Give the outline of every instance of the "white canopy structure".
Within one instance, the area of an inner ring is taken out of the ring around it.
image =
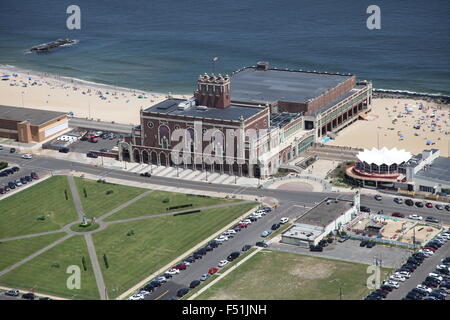
[[[400,150],[396,149],[398,148],[388,149],[384,147],[381,149],[372,148],[371,150],[365,149],[357,154],[357,158],[362,162],[369,164],[375,164],[379,166],[383,165],[390,166],[393,164],[401,165],[400,164],[409,160],[413,156],[410,152],[403,150],[405,149]]]

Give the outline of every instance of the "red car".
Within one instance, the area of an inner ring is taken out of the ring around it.
[[[433,204],[429,202],[428,203],[427,202],[425,206],[428,208],[433,208]]]
[[[243,223],[241,224],[239,224],[238,227],[241,228],[247,228],[248,225]]]
[[[392,213],[393,218],[394,217],[405,218],[405,215],[397,212],[393,212],[395,213]]]
[[[186,265],[183,263],[181,263],[173,267],[173,269],[184,270],[186,269]]]
[[[215,274],[219,269],[216,267],[212,267],[214,268],[210,268],[208,272],[210,275]]]
[[[96,137],[91,137],[89,140],[89,142],[93,143],[97,143],[98,142],[98,138]]]

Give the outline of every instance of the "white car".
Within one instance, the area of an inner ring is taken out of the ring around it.
[[[30,154],[25,154],[21,156],[23,157],[21,158],[26,159],[32,159],[32,155]]]
[[[399,288],[399,283],[397,281],[387,280],[383,282],[385,283],[383,284],[394,287],[395,288]]]
[[[228,237],[222,235],[217,238],[214,240],[221,243],[228,240]]]
[[[244,219],[242,222],[242,223],[250,225],[252,222],[250,219]]]
[[[144,300],[144,295],[142,294],[138,294],[140,293],[136,294],[128,298],[128,300]]]
[[[427,274],[429,275],[429,276],[437,279],[441,281],[443,281],[442,275],[441,277],[439,274],[435,273],[432,272],[432,273]]]
[[[418,220],[423,220],[423,217],[416,214],[413,214],[408,216],[409,219]]]
[[[182,263],[186,265],[186,266],[190,266],[191,263],[188,261],[183,261]]]
[[[235,230],[231,229],[226,231],[229,233],[227,234],[236,234],[237,232]]]
[[[141,295],[146,296],[151,294],[151,292],[144,290],[142,290],[137,294]]]
[[[175,275],[180,273],[180,270],[176,269],[172,269],[174,268],[171,269],[166,272],[166,273],[170,275]]]
[[[290,219],[286,217],[282,217],[280,220],[280,224],[284,224],[288,222],[289,220]]]
[[[416,286],[418,287],[417,288],[425,291],[429,293],[433,292],[432,291],[432,289],[426,286],[420,284]]]
[[[444,237],[440,236],[434,239],[435,240],[445,242],[449,241],[448,240],[447,237]]]
[[[266,211],[261,209],[260,209],[256,211],[255,214],[262,215],[266,215]]]
[[[439,264],[441,265],[437,265],[436,268],[439,269],[449,270],[450,272],[450,267],[447,266],[443,264]]]
[[[429,256],[433,255],[428,252],[430,251],[426,251],[423,249],[419,250],[418,252],[423,254],[427,257],[431,257]]]
[[[218,267],[223,267],[228,264],[228,261],[226,260],[221,260],[218,265]]]
[[[406,278],[398,275],[393,274],[395,275],[390,276],[389,280],[390,278],[390,280],[403,282],[406,281]]]
[[[410,272],[404,271],[400,271],[395,273],[396,274],[403,277],[408,278],[410,278],[411,275]]]
[[[161,283],[166,283],[167,281],[166,277],[162,276],[159,277],[155,279],[155,280]]]
[[[424,252],[429,254],[432,255],[434,254],[434,252],[428,249],[422,249],[423,251]]]

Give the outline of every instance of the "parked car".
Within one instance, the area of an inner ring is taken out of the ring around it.
[[[215,267],[213,267],[209,269],[208,272],[210,275],[215,274],[219,269]]]
[[[98,155],[96,153],[92,152],[88,152],[86,155],[87,157],[92,158],[98,158]]]
[[[177,269],[171,268],[173,269],[168,270],[166,273],[171,275],[175,275],[180,273],[181,272]]]
[[[399,198],[395,197],[397,198],[394,198],[394,202],[396,202],[398,204],[402,204],[403,203],[403,199]]]
[[[34,300],[35,298],[35,294],[33,293],[26,293],[22,295],[22,299],[30,300]]]
[[[289,220],[289,218],[287,217],[282,217],[280,220],[280,224],[284,224],[288,222]]]
[[[228,261],[230,262],[236,259],[240,256],[240,252],[236,251],[234,252],[232,252],[227,258]]]
[[[271,227],[271,230],[275,231],[276,230],[280,227],[280,224],[279,223],[275,223],[277,224],[273,224]]]
[[[310,251],[315,252],[321,252],[323,251],[323,247],[319,245],[311,245],[310,247]]]
[[[423,220],[423,217],[416,214],[412,214],[408,216],[409,219],[418,220]]]
[[[424,207],[424,204],[422,202],[418,201],[414,203],[416,204],[415,205],[420,208]]]
[[[59,152],[62,153],[69,153],[70,149],[67,147],[63,147],[59,149]]]
[[[16,151],[16,149],[14,148],[10,148],[9,152],[11,153],[15,153]]]
[[[144,300],[145,297],[144,294],[139,293],[137,294],[136,294],[128,298],[128,300]]]
[[[440,223],[440,220],[434,217],[428,216],[430,217],[426,217],[425,220],[425,221],[430,222],[436,223]]]
[[[366,244],[367,248],[371,248],[375,246],[377,244],[373,241],[368,241],[367,246]]]
[[[395,212],[390,215],[394,217],[405,218],[405,215],[401,213]]]
[[[30,154],[25,154],[21,156],[23,157],[21,158],[26,159],[32,159],[32,155]]]
[[[206,274],[203,274],[200,278],[201,281],[206,281],[211,275],[208,273],[204,273]]]
[[[228,264],[228,260],[221,260],[220,262],[219,260],[218,267],[223,267]]]
[[[360,206],[360,211],[370,213],[371,211],[372,210],[368,207],[364,206]]]
[[[349,235],[345,235],[347,236],[340,237],[338,241],[338,242],[342,243],[348,240],[349,238],[350,240],[350,236]]]
[[[198,286],[199,284],[200,286],[201,281],[199,280],[193,280],[190,284],[189,288],[190,287],[192,289]]]
[[[12,289],[7,291],[6,290],[5,295],[9,296],[13,296],[15,297],[19,296],[20,293],[19,290],[16,289]]]
[[[260,236],[262,237],[266,237],[270,235],[272,232],[272,230],[266,230],[262,232]]]
[[[424,205],[428,208],[433,208],[433,204],[429,202],[428,202]]]
[[[365,247],[368,243],[368,241],[364,240],[360,242],[360,247]]]
[[[382,196],[378,194],[374,196],[374,199],[378,201],[381,201],[382,200]]]
[[[445,207],[441,204],[437,204],[436,203],[435,208],[439,210],[443,210],[444,208]]]
[[[248,250],[253,246],[247,244],[243,246],[241,250],[242,251],[244,252]]]
[[[178,290],[177,293],[177,297],[182,297],[188,293],[189,291],[189,289],[187,288],[182,288]]]
[[[262,241],[258,242],[257,241],[255,245],[259,247],[267,248],[268,246],[268,244]]]
[[[414,206],[414,201],[410,199],[406,199],[405,202],[406,205],[410,206]]]

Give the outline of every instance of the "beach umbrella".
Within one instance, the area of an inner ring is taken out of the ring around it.
[[[428,145],[432,145],[434,143],[430,140],[427,140],[426,144]]]
[[[6,74],[5,74],[1,77],[6,78],[10,77],[10,75]]]

